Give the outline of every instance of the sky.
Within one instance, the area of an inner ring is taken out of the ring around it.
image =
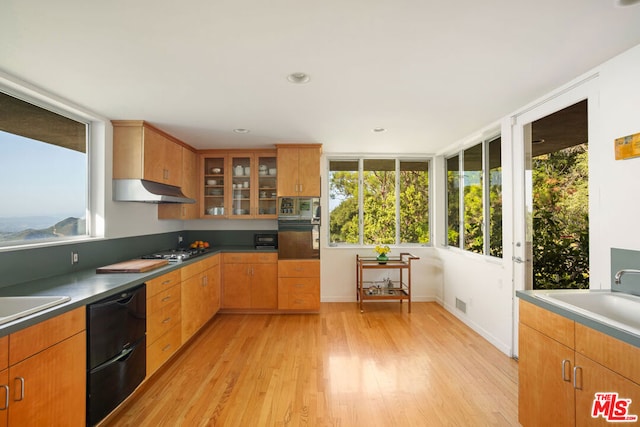
[[[55,216],[61,219],[71,216],[84,218],[86,209],[87,163],[87,154],[0,131],[0,217]]]

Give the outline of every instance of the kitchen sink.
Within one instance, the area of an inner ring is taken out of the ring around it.
[[[0,297],[0,325],[38,312],[50,308],[68,301],[72,298],[68,296],[19,296],[15,297]]]
[[[560,291],[536,293],[536,297],[558,305],[565,308],[593,318],[610,325],[640,335],[640,297],[620,292],[593,292],[574,290],[576,291]]]

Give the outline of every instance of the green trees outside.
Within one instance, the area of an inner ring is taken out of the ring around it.
[[[587,143],[532,158],[532,215],[533,289],[573,288],[589,288],[588,149]],[[401,162],[399,181],[400,193],[396,195],[396,167],[364,171],[362,176],[364,244],[396,244],[396,224],[399,224],[400,243],[429,243],[429,223],[428,172],[412,162],[404,167]],[[464,188],[463,242],[459,240],[461,217],[459,206],[461,177],[457,156],[447,160],[447,198],[448,244],[484,254],[484,239],[488,238],[488,254],[501,258],[503,252],[502,231],[502,171],[499,164],[492,165],[489,175],[488,237],[483,235],[484,212],[483,201],[483,188],[478,177],[468,176],[465,180],[472,184]],[[359,176],[356,165],[343,166],[338,166],[330,172],[330,233],[332,242],[358,244],[359,240]],[[400,219],[396,221],[396,198],[400,203]]]
[[[589,236],[588,195],[588,144],[582,144],[534,158],[532,162],[533,198],[533,229],[532,244],[533,266],[533,289],[586,289],[589,285]]]
[[[423,162],[416,168],[412,161],[408,168],[404,168],[401,162],[399,180],[400,190],[399,194],[400,216],[398,222],[396,211],[396,170],[372,170],[363,172],[363,242],[368,245],[383,244],[396,244],[396,224],[399,224],[400,243],[429,243],[429,217],[428,180],[427,163]],[[355,244],[359,243],[359,211],[358,199],[359,183],[357,171],[335,171],[330,173],[330,204],[334,205],[330,211],[330,242]]]

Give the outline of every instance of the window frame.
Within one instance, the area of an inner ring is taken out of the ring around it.
[[[498,259],[503,258],[491,254],[490,228],[491,214],[490,188],[491,184],[490,178],[490,143],[498,139],[502,139],[501,132],[494,132],[463,147],[458,151],[450,153],[444,157],[444,181],[445,203],[443,210],[445,223],[443,241],[446,248],[453,248],[464,251],[466,253]],[[465,192],[464,194],[466,176],[464,166],[464,156],[466,151],[478,146],[481,145],[482,161],[482,213],[483,223],[481,224],[483,241],[483,249],[482,253],[476,252],[465,248]],[[458,230],[459,235],[457,247],[449,244],[448,232],[449,232],[449,218],[448,161],[458,156],[458,179],[459,183],[458,188],[458,217],[459,219]],[[503,210],[501,218],[504,218],[504,205],[501,203]],[[501,246],[504,248],[504,239]],[[502,161],[500,168],[503,169]]]
[[[429,155],[386,155],[382,154],[362,155],[329,155],[325,156],[327,176],[326,191],[327,195],[324,199],[327,207],[327,223],[325,227],[325,231],[329,248],[371,248],[376,245],[364,243],[364,175],[364,160],[394,160],[395,181],[394,185],[395,193],[395,242],[389,245],[393,247],[433,247],[433,241],[433,177],[434,156]],[[428,193],[429,243],[401,243],[400,220],[401,201],[400,196],[400,175],[401,169],[400,164],[403,160],[411,162],[422,161],[427,163],[428,184],[427,195]],[[331,165],[332,161],[358,161],[358,167],[358,232],[358,243],[332,242],[330,228],[330,213],[329,209],[331,184],[329,176],[331,172]]]
[[[0,252],[21,249],[63,245],[84,241],[98,237],[104,237],[104,224],[101,228],[96,224],[95,217],[104,216],[104,210],[99,205],[93,190],[97,184],[95,178],[96,162],[99,150],[95,150],[95,139],[99,140],[105,136],[98,137],[98,125],[96,128],[97,119],[93,116],[42,92],[0,74],[0,92],[16,99],[79,123],[85,125],[85,166],[86,170],[85,179],[85,234],[52,239],[18,240],[0,242]]]

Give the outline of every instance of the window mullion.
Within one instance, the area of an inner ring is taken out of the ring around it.
[[[483,188],[482,203],[483,201],[483,222],[482,226],[483,238],[483,253],[487,256],[490,252],[489,226],[490,222],[490,203],[489,199],[490,195],[489,168],[489,141],[485,140],[482,142],[483,146],[482,172]]]
[[[395,219],[395,244],[400,244],[400,223],[401,213],[400,211],[401,207],[401,203],[400,201],[401,197],[400,184],[400,160],[395,158],[395,212],[396,210]]]
[[[459,165],[458,169],[459,177],[459,233],[458,246],[460,249],[464,249],[464,241],[465,235],[464,231],[465,223],[465,212],[464,193],[466,182],[465,174],[464,169],[464,150],[461,150],[459,157]]]
[[[361,157],[358,162],[358,178],[359,182],[358,195],[359,224],[359,244],[364,246],[364,178],[363,176],[364,162]]]

